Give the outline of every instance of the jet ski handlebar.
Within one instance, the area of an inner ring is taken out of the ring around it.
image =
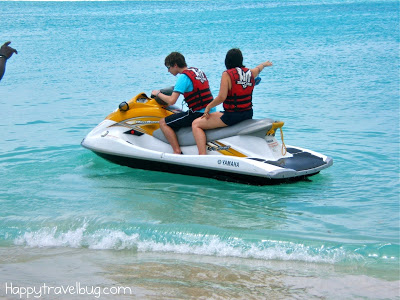
[[[160,92],[166,95],[171,96],[173,92],[174,86],[169,86],[171,87],[164,88],[160,90]],[[164,106],[169,104],[165,102],[156,95],[153,95],[152,93],[151,98],[155,99],[158,104],[159,104]]]

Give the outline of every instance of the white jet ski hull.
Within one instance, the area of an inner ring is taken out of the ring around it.
[[[197,155],[197,147],[192,143],[181,147],[184,155],[172,154],[171,145],[155,137],[156,133],[152,135],[140,133],[135,129],[130,133],[130,129],[126,127],[126,122],[117,122],[106,119],[88,134],[82,142],[82,146],[92,151],[105,159],[118,164],[134,168],[211,178],[227,181],[259,185],[274,184],[291,181],[300,180],[318,173],[322,170],[332,165],[333,161],[330,157],[308,150],[297,147],[287,146],[287,152],[284,156],[281,152],[281,145],[273,135],[262,138],[258,135],[241,135],[222,138],[212,143],[207,155]]]

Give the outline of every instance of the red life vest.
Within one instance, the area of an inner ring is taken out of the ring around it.
[[[191,67],[181,73],[187,75],[191,79],[193,86],[193,90],[190,92],[186,92],[183,94],[185,99],[184,99],[188,106],[192,111],[197,111],[202,109],[206,107],[213,99],[213,97],[209,87],[209,83],[207,78],[204,72],[199,69]]]
[[[254,77],[251,72],[249,68],[233,68],[226,71],[230,77],[232,85],[232,88],[228,92],[226,100],[223,103],[223,107],[225,111],[230,112],[234,112],[250,110],[252,107],[252,93],[255,85],[255,81]]]

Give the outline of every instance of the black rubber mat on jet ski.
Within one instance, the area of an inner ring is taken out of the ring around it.
[[[313,155],[307,152],[301,152],[293,153],[292,151],[293,157],[286,158],[282,158],[277,161],[265,161],[265,164],[266,163],[278,166],[283,168],[292,169],[298,171],[307,170],[322,166],[322,165],[326,164],[323,160],[322,158]]]
[[[303,151],[302,150],[294,148],[287,148],[287,150],[286,148],[287,152],[288,152],[292,154],[298,153]]]

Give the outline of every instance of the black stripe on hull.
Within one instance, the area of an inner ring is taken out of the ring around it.
[[[204,168],[192,167],[167,163],[161,163],[156,161],[146,160],[129,157],[125,157],[108,154],[98,152],[94,152],[99,156],[113,163],[137,169],[156,171],[178,174],[210,178],[222,181],[240,183],[245,184],[262,186],[265,185],[271,185],[295,182],[305,180],[309,177],[319,173],[310,174],[291,178],[281,179],[273,179],[262,177],[227,172],[216,170],[212,170]]]

